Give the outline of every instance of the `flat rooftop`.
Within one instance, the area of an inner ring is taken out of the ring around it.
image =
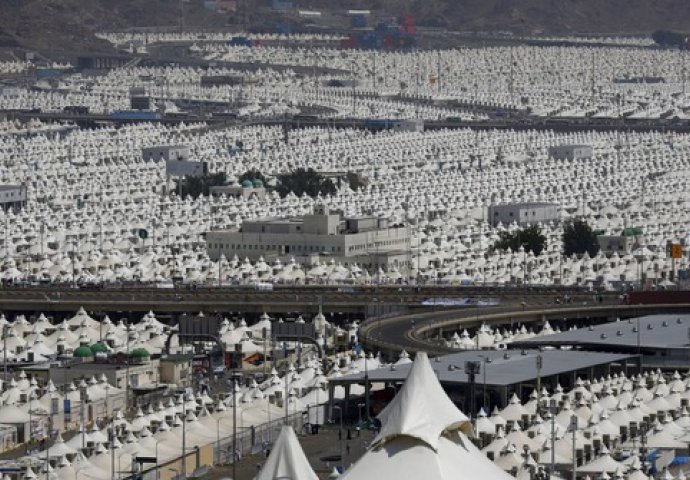
[[[465,351],[433,358],[431,364],[441,383],[448,385],[461,385],[469,383],[468,376],[464,371],[465,361],[480,361],[481,365],[477,381],[484,384],[484,375],[486,372],[486,384],[492,386],[506,386],[533,381],[536,377],[536,356],[541,355],[543,359],[541,374],[542,378],[569,373],[598,366],[635,360],[635,355],[591,352],[552,350],[541,351],[537,350],[508,350],[504,351]],[[369,382],[401,382],[406,379],[412,363],[396,366],[394,370],[389,367],[368,371]],[[329,380],[334,384],[364,383],[364,371]],[[485,363],[484,358],[491,359]]]
[[[638,342],[641,349],[686,349],[690,347],[689,338],[690,330],[690,315],[684,314],[659,314],[606,323],[550,335],[530,338],[516,343],[516,345],[534,346],[539,345],[550,345],[559,346],[563,345],[584,346],[594,348],[603,348],[638,347]],[[637,329],[639,322],[639,336]]]

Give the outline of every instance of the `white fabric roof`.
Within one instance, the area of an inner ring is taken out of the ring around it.
[[[382,430],[363,457],[342,476],[340,480],[352,480],[380,478],[389,478],[399,480],[438,480],[467,478],[471,479],[496,480],[512,478],[484,456],[472,443],[464,433],[472,434],[471,426],[466,416],[454,406],[443,390],[425,353],[418,353],[413,366],[403,387],[393,400],[379,416],[382,423]]]
[[[318,476],[314,472],[309,463],[301,447],[291,426],[283,426],[280,434],[274,445],[268,458],[260,471],[253,480],[277,480],[281,479],[318,480]]]
[[[379,434],[372,442],[373,446],[380,446],[399,436],[408,436],[421,440],[433,449],[436,449],[441,435],[444,431],[459,430],[471,435],[473,434],[470,421],[452,402],[446,395],[437,378],[425,352],[419,352],[403,386],[394,399],[381,413],[379,417],[383,426]]]

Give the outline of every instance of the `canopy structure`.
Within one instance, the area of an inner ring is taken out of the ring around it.
[[[283,426],[279,436],[275,443],[267,460],[258,474],[254,478],[254,480],[280,480],[284,479],[315,480],[319,478],[312,469],[307,458],[304,453],[291,426]]]
[[[468,478],[477,479],[507,480],[512,478],[484,456],[472,443],[466,435],[474,435],[469,420],[448,398],[437,379],[426,354],[419,352],[402,389],[378,417],[382,424],[382,429],[362,458],[341,476],[342,480],[360,480],[376,478],[393,478],[401,480],[411,480],[422,479],[435,480]]]

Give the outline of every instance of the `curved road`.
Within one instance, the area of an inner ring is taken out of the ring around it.
[[[436,340],[440,333],[478,326],[482,323],[491,324],[525,323],[538,322],[545,320],[558,320],[594,317],[602,317],[612,320],[618,317],[633,317],[646,314],[690,311],[690,304],[664,304],[630,305],[612,303],[609,297],[603,304],[570,304],[566,306],[551,304],[538,304],[532,303],[525,305],[518,303],[494,307],[478,308],[375,318],[365,321],[360,328],[360,341],[369,348],[380,351],[389,358],[394,358],[403,350],[410,352],[425,351],[433,355],[439,355],[457,352],[457,349],[453,349],[441,344]]]

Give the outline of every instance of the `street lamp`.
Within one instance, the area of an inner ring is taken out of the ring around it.
[[[163,440],[164,439],[160,439],[155,442],[155,448],[156,466],[155,464],[156,472],[156,480],[159,480],[160,476],[160,469],[158,451],[158,446]]]
[[[186,466],[186,455],[187,451],[186,444],[186,425],[187,421],[186,406],[186,400],[184,394],[182,396],[182,405],[183,409],[182,414],[182,457],[181,461],[183,474],[186,476],[187,469]]]
[[[217,433],[216,452],[216,456],[217,464],[220,465],[220,422],[222,421],[222,417],[216,419],[217,429]]]
[[[132,455],[128,452],[124,452],[118,455],[118,472],[119,474],[123,473],[121,467],[121,458],[125,455]]]
[[[233,450],[232,473],[232,478],[235,479],[237,478],[236,471],[236,466],[238,458],[236,454],[237,452],[237,400],[239,388],[238,387],[238,381],[241,376],[242,375],[234,370],[232,374],[233,386]]]
[[[555,417],[558,410],[558,406],[556,400],[552,398],[549,403],[549,408],[551,416],[551,454],[550,475],[555,477]]]
[[[341,468],[344,468],[345,461],[344,461],[343,438],[343,414],[341,406],[337,405],[333,405],[331,409],[331,418],[330,422],[333,423],[332,414],[332,410],[338,410],[340,419],[339,437],[340,441],[340,448]]]
[[[487,355],[478,355],[478,357],[482,359],[483,367],[483,396],[482,407],[485,411],[485,413],[488,413],[487,408],[488,410],[487,386],[487,365],[492,362],[492,358]]]
[[[470,386],[470,400],[469,404],[470,408],[470,416],[471,420],[475,420],[476,410],[475,405],[476,401],[475,382],[476,376],[479,372],[481,367],[481,362],[475,361],[467,361],[464,366],[466,375],[467,374]]]
[[[7,350],[7,338],[11,327],[7,324],[4,324],[2,332],[3,332],[3,351],[4,371],[4,375],[3,380],[6,391],[9,385],[8,378],[8,373]]]
[[[75,470],[75,480],[79,480],[78,479],[79,472],[87,468],[87,466],[85,466],[80,468],[79,468]]]

